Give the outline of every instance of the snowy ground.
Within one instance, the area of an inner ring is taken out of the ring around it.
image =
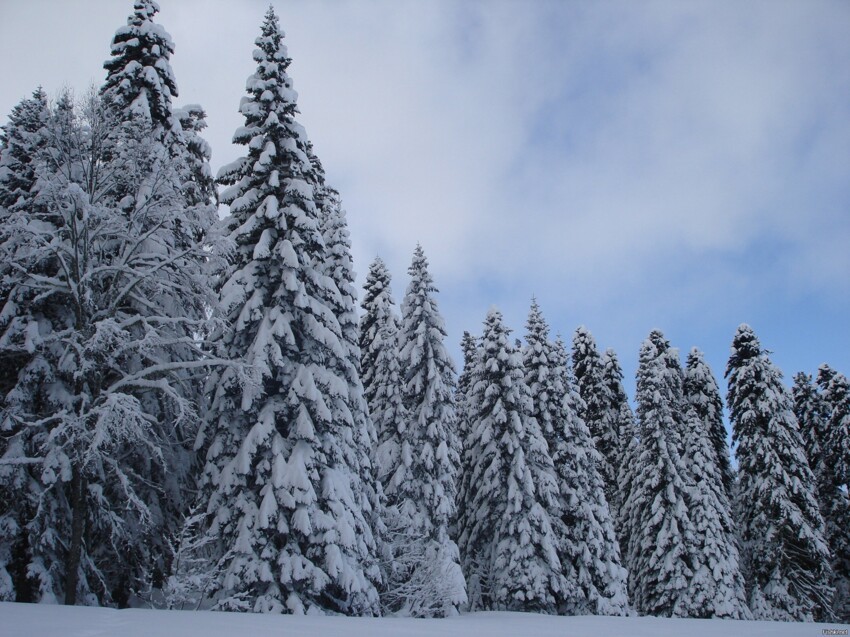
[[[515,613],[476,613],[448,619],[426,620],[391,618],[296,617],[290,616],[180,611],[124,610],[0,603],[0,636],[5,637],[262,637],[278,635],[289,637],[474,637],[604,637],[618,635],[641,637],[812,637],[828,634],[823,629],[837,629],[847,634],[848,625],[832,624],[793,624],[773,622],[741,622],[735,621],[646,618],[560,617]]]

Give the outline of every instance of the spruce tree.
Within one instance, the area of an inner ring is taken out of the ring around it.
[[[740,569],[729,494],[734,484],[722,418],[722,404],[716,381],[700,350],[694,347],[688,355],[683,385],[686,406],[683,420],[685,457],[687,458],[688,482],[687,502],[689,515],[694,525],[695,549],[694,575],[690,585],[692,602],[689,615],[695,617],[724,617],[742,619],[750,616],[745,600],[744,584]]]
[[[337,362],[348,387],[348,396],[338,404],[338,409],[351,414],[354,427],[353,433],[360,480],[364,488],[360,508],[370,523],[375,544],[370,551],[370,558],[375,559],[384,553],[385,535],[383,506],[384,502],[383,493],[374,470],[374,452],[378,441],[376,429],[371,418],[361,379],[361,354],[359,346],[359,322],[356,309],[357,299],[350,238],[346,216],[338,191],[326,183],[324,169],[308,143],[308,153],[316,180],[314,195],[320,218],[320,228],[326,248],[326,256],[321,265],[322,270],[333,281],[336,291],[326,301],[333,311],[340,325],[345,357]],[[377,563],[364,563],[364,570],[376,586],[380,586],[381,575]]]
[[[183,109],[174,109],[173,100],[178,94],[177,84],[171,65],[174,43],[164,27],[155,21],[159,8],[158,3],[148,0],[137,0],[124,26],[117,29],[112,40],[110,58],[104,62],[106,77],[100,91],[101,100],[112,118],[121,124],[112,134],[111,147],[120,155],[132,140],[144,136],[153,145],[174,174],[175,188],[179,196],[173,205],[179,209],[163,237],[171,251],[192,253],[199,242],[207,242],[210,249],[217,241],[209,227],[217,218],[215,188],[209,163],[212,150],[200,134],[205,125],[203,108],[195,104]],[[145,408],[154,413],[162,439],[166,441],[168,472],[151,474],[145,465],[135,469],[149,480],[152,487],[144,499],[162,512],[162,526],[154,543],[154,552],[158,555],[151,578],[152,586],[159,586],[170,567],[168,539],[177,535],[183,518],[188,512],[187,492],[195,492],[197,475],[192,444],[197,434],[197,423],[175,427],[173,410],[152,394],[144,398]],[[135,192],[142,186],[126,174],[117,176],[110,196],[127,215]],[[203,379],[196,373],[180,373],[179,385],[182,396],[198,405],[203,404]],[[176,323],[170,327],[175,340],[183,340],[197,336],[187,325]],[[210,270],[220,253],[217,247],[197,266]],[[209,306],[193,314],[195,320],[205,319]],[[136,309],[143,316],[147,311],[143,302]],[[183,354],[190,358],[196,355],[188,349]]]
[[[4,221],[12,212],[32,210],[37,193],[35,186],[37,178],[36,165],[48,140],[48,135],[45,129],[49,116],[47,97],[40,87],[33,92],[32,97],[24,99],[13,108],[6,124],[0,127],[0,221]],[[0,401],[14,384],[28,355],[19,349],[0,343]],[[12,285],[11,263],[3,262],[0,266],[0,329],[5,329],[28,301],[22,298],[15,300],[9,298]],[[0,242],[5,243],[13,238],[0,235]],[[4,452],[0,442],[0,454]]]
[[[220,199],[231,208],[228,227],[235,249],[216,313],[225,327],[216,336],[221,356],[245,363],[255,372],[252,382],[245,382],[232,368],[212,375],[208,384],[211,397],[208,440],[198,439],[207,449],[201,497],[206,509],[205,534],[213,540],[216,576],[214,595],[218,609],[297,613],[329,611],[355,615],[378,613],[378,597],[372,577],[374,538],[361,506],[365,500],[355,418],[348,408],[352,354],[329,299],[339,297],[338,287],[319,267],[330,257],[321,233],[320,212],[314,197],[318,177],[310,160],[306,132],[295,119],[297,97],[287,72],[290,62],[277,17],[271,7],[266,14],[254,54],[258,69],[249,77],[240,108],[246,124],[237,130],[233,141],[247,147],[247,155],[220,169],[218,182],[227,186]]]
[[[846,489],[850,488],[850,387],[846,376],[833,370],[825,364],[818,369],[818,384],[822,392],[829,414],[826,424],[822,444],[836,478],[837,483]]]
[[[600,454],[601,460],[600,470],[605,484],[606,500],[610,502],[616,501],[618,489],[617,478],[617,468],[619,464],[619,442],[618,433],[613,427],[613,423],[609,417],[609,401],[603,377],[603,365],[595,340],[587,328],[581,325],[576,330],[573,338],[572,349],[573,372],[584,407],[579,415],[589,428],[595,445]]]
[[[743,324],[736,331],[726,372],[728,383],[727,403],[730,409],[739,475],[736,505],[736,513],[741,543],[741,562],[747,588],[748,603],[756,618],[795,621],[829,620],[833,595],[829,550],[824,534],[824,522],[818,507],[814,477],[809,467],[788,390],[782,384],[780,372],[772,363],[750,326]]]
[[[370,266],[364,286],[364,295],[361,305],[363,311],[359,326],[359,346],[361,354],[361,372],[365,395],[370,408],[374,413],[375,407],[377,360],[385,347],[397,348],[396,343],[387,341],[379,335],[386,326],[393,335],[398,331],[398,319],[392,294],[390,273],[381,257],[376,257]]]
[[[191,104],[174,110],[173,115],[179,122],[186,151],[185,155],[186,167],[183,187],[184,195],[189,205],[208,204],[218,204],[218,195],[215,185],[215,180],[209,164],[212,154],[212,150],[209,144],[200,134],[207,128],[206,113],[201,105]]]
[[[472,393],[479,374],[481,370],[478,361],[480,339],[465,330],[461,343],[464,361],[463,370],[459,377],[456,395],[456,403],[460,423],[459,430],[463,431],[461,465],[456,501],[456,517],[454,530],[461,556],[461,561],[467,581],[468,591],[468,609],[473,610],[480,609],[482,605],[481,581],[477,575],[471,580],[467,560],[469,551],[468,538],[464,530],[471,522],[469,515],[473,489],[471,482],[474,470],[475,458],[470,448],[473,413]]]
[[[794,384],[792,388],[793,407],[798,423],[807,459],[810,467],[814,474],[820,489],[824,480],[830,480],[826,474],[830,473],[825,461],[823,450],[823,442],[826,435],[826,426],[829,416],[829,408],[822,395],[812,381],[811,375],[800,372],[794,378]]]
[[[640,425],[640,441],[636,456],[633,482],[625,508],[629,516],[626,540],[630,598],[639,613],[660,616],[689,616],[693,605],[690,583],[694,573],[695,530],[687,509],[687,473],[675,444],[677,423],[676,412],[682,401],[670,381],[668,351],[658,349],[656,342],[666,342],[660,332],[653,332],[640,349],[637,391],[637,414]]]
[[[458,548],[449,531],[455,513],[456,481],[459,470],[457,419],[454,402],[454,366],[444,345],[446,330],[435,299],[436,290],[428,269],[428,263],[421,246],[417,246],[408,272],[411,278],[402,303],[402,316],[399,334],[399,359],[403,374],[402,397],[408,420],[401,438],[400,464],[408,465],[403,479],[393,470],[394,494],[403,534],[394,552],[397,557],[407,543],[413,552],[421,555],[420,561],[410,564],[410,578],[430,584],[436,578],[442,581],[446,592],[437,600],[426,599],[434,592],[423,589],[421,594],[409,594],[404,610],[418,615],[453,614],[466,600],[465,583],[460,569]],[[440,562],[433,564],[434,555]]]
[[[532,397],[532,414],[539,423],[551,454],[557,485],[557,506],[550,510],[566,585],[560,611],[572,615],[584,614],[621,615],[627,610],[626,573],[620,562],[620,554],[599,468],[600,460],[587,427],[578,415],[582,403],[569,372],[568,357],[562,341],[549,341],[549,328],[535,300],[529,314],[523,359],[527,383]]]
[[[0,128],[0,209],[5,209],[7,214],[16,209],[25,209],[32,205],[32,200],[35,196],[34,188],[36,181],[36,161],[46,142],[44,130],[48,117],[47,96],[39,86],[33,93],[31,98],[24,99],[15,106],[9,116],[7,123]]]
[[[33,210],[36,196],[37,165],[49,136],[46,129],[50,116],[45,93],[38,87],[31,97],[23,100],[14,107],[6,124],[0,127],[0,245],[5,246],[16,240],[15,235],[19,230],[10,219],[12,215]],[[25,425],[4,416],[7,394],[19,381],[20,372],[32,361],[34,352],[26,344],[26,330],[13,330],[14,323],[31,324],[34,331],[36,323],[27,318],[35,296],[34,291],[17,285],[13,262],[5,259],[0,264],[0,382],[0,458],[26,457],[29,452]],[[29,472],[25,465],[0,464],[0,579],[0,601],[32,601],[27,574],[27,536],[25,526],[32,515],[33,502],[26,496]]]
[[[459,418],[461,422],[459,430],[461,437],[463,441],[468,431],[466,420],[466,407],[465,402],[472,384],[472,374],[474,365],[474,361],[478,343],[476,338],[469,331],[464,331],[461,342],[461,349],[464,362],[462,371],[458,379],[456,396],[458,405]]]
[[[609,348],[601,356],[603,388],[606,393],[606,409],[603,415],[607,422],[605,428],[617,433],[616,453],[612,462],[612,469],[616,478],[617,487],[608,502],[619,538],[621,518],[620,509],[626,498],[630,482],[625,480],[624,469],[628,469],[626,457],[631,440],[634,435],[634,416],[623,385],[623,373],[617,355],[613,349]]]
[[[694,346],[689,354],[687,360],[683,387],[687,409],[692,407],[707,429],[721,477],[726,498],[730,503],[733,493],[735,480],[734,473],[731,467],[729,446],[726,441],[726,430],[723,420],[723,407],[719,389],[716,380],[701,351]]]
[[[558,555],[557,538],[552,528],[549,514],[537,499],[533,472],[528,463],[532,403],[519,354],[511,343],[500,313],[492,308],[487,316],[477,352],[468,403],[470,428],[465,447],[469,475],[464,478],[465,512],[460,522],[464,572],[470,587],[471,609],[524,611],[553,613],[557,611],[566,585]]]
[[[408,416],[403,403],[401,366],[399,360],[398,333],[398,319],[395,313],[391,287],[391,276],[384,262],[378,257],[371,264],[364,287],[365,294],[361,306],[364,311],[359,323],[359,341],[364,392],[377,433],[377,442],[375,452],[375,471],[385,493],[390,497],[396,490],[396,484],[405,480],[410,463],[401,462],[402,443],[408,423]]]
[[[844,622],[850,620],[850,524],[850,505],[847,488],[850,477],[850,448],[850,384],[844,375],[836,372],[826,365],[821,365],[818,374],[818,383],[821,389],[827,418],[822,429],[821,448],[816,468],[812,467],[817,480],[820,508],[825,524],[825,534],[831,550],[834,577],[833,584],[836,590],[833,602],[833,610],[836,617]]]
[[[684,385],[685,375],[681,365],[677,348],[672,348],[669,341],[660,330],[652,330],[647,338],[655,345],[658,354],[663,358],[665,369],[664,374],[670,396],[674,401],[671,405],[671,411],[674,425],[670,430],[668,434],[675,445],[680,457],[684,457],[686,400],[684,392]]]
[[[170,64],[170,58],[174,51],[174,42],[162,26],[154,22],[154,17],[159,11],[159,5],[152,0],[135,0],[133,14],[128,17],[126,25],[117,30],[112,41],[110,59],[103,64],[107,72],[107,78],[101,90],[111,107],[124,114],[123,119],[138,117],[153,128],[160,140],[165,140],[167,136],[180,134],[181,126],[172,109],[172,99],[178,96],[177,84]]]

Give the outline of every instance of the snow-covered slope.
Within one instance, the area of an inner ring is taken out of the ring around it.
[[[824,634],[823,629],[836,629],[847,632],[848,625],[681,619],[600,617],[596,616],[568,617],[492,612],[468,614],[448,619],[431,619],[315,617],[181,611],[127,610],[0,603],[0,635],[5,637],[260,637],[276,635],[316,637],[472,637],[592,637],[622,635],[637,637],[815,637]]]

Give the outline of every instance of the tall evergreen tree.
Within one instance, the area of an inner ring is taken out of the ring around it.
[[[611,515],[617,529],[619,538],[620,510],[622,504],[627,498],[628,482],[624,482],[622,473],[630,440],[634,433],[634,415],[628,400],[623,383],[623,372],[614,349],[608,348],[601,357],[603,386],[606,398],[606,408],[604,414],[607,423],[604,428],[616,432],[617,443],[614,449],[615,453],[611,465],[612,470],[616,479],[617,488],[610,497],[609,504]]]
[[[464,442],[469,432],[468,399],[473,381],[474,363],[479,340],[469,332],[464,330],[461,342],[461,349],[463,357],[463,368],[458,378],[456,394],[456,404],[458,415],[458,427],[459,445],[461,449],[461,456]]]
[[[0,222],[16,211],[32,210],[37,193],[35,186],[37,178],[36,164],[48,140],[48,135],[45,129],[48,122],[49,112],[46,95],[40,87],[33,92],[32,97],[24,99],[13,108],[6,124],[0,127]],[[5,394],[15,383],[19,372],[28,357],[27,352],[0,342],[0,405]],[[4,329],[22,309],[25,299],[10,300],[9,295],[11,291],[11,263],[0,263],[0,329]],[[0,242],[7,242],[12,237],[0,236]],[[0,455],[4,452],[0,442]]]
[[[469,396],[474,381],[473,377],[478,341],[470,332],[464,331],[461,342],[461,347],[463,358],[463,368],[458,378],[455,403],[458,417],[458,431],[460,451],[460,469],[457,480],[456,513],[452,529],[454,537],[460,538],[460,524],[465,515],[466,502],[464,496],[468,489],[467,481],[471,472],[471,468],[468,464],[469,456],[466,452],[465,446],[470,427],[470,411]]]
[[[454,366],[444,345],[446,330],[435,299],[436,290],[428,269],[428,264],[421,246],[417,246],[409,271],[411,279],[402,304],[402,317],[399,335],[399,359],[403,373],[402,397],[409,420],[400,439],[400,466],[407,466],[403,480],[396,469],[391,471],[396,505],[400,517],[398,525],[403,531],[395,554],[405,551],[404,544],[421,558],[409,565],[410,577],[424,583],[432,583],[436,577],[443,582],[446,590],[436,604],[426,596],[434,593],[423,589],[421,594],[411,593],[404,605],[405,612],[422,615],[455,613],[460,605],[466,602],[465,583],[460,569],[457,545],[449,531],[455,513],[456,481],[459,470],[457,419],[454,402]]]
[[[46,95],[39,86],[30,98],[25,98],[12,109],[7,122],[0,129],[0,233],[0,245],[7,246],[13,239],[14,225],[8,221],[14,211],[31,210],[37,192],[35,188],[37,178],[36,165],[48,137],[46,129],[49,113]],[[26,573],[27,555],[27,535],[24,528],[32,513],[29,498],[19,496],[28,490],[29,474],[25,465],[0,464],[0,575],[0,601],[31,601]],[[20,371],[32,357],[32,353],[9,337],[9,325],[21,319],[34,295],[16,287],[12,263],[4,260],[0,265],[0,334],[4,335],[0,342],[0,434],[0,457],[8,462],[13,458],[27,455],[22,428],[5,416],[6,394],[17,385]],[[25,332],[17,330],[17,335],[22,338]]]
[[[836,372],[826,365],[821,365],[818,374],[818,383],[821,389],[827,418],[822,429],[819,458],[813,468],[817,480],[820,508],[825,524],[825,534],[832,553],[833,583],[836,590],[833,602],[834,615],[843,621],[850,621],[850,521],[850,505],[847,488],[850,481],[850,384],[844,375]]]
[[[731,502],[735,480],[734,473],[731,467],[729,446],[726,441],[726,430],[723,420],[723,407],[719,389],[716,380],[701,351],[694,346],[689,354],[687,360],[683,387],[687,409],[692,407],[707,430],[716,459],[727,501]]]
[[[359,323],[359,342],[364,390],[377,434],[375,454],[375,471],[386,495],[395,494],[397,485],[406,479],[412,458],[408,457],[406,462],[401,461],[402,445],[408,423],[408,415],[403,403],[401,366],[399,360],[398,331],[398,319],[395,313],[391,287],[391,276],[384,262],[378,257],[371,264],[364,287],[365,293],[361,306],[364,311]]]
[[[630,490],[634,480],[633,473],[637,465],[638,445],[637,429],[634,414],[628,400],[623,383],[623,373],[616,352],[609,347],[602,356],[603,380],[607,392],[608,402],[607,416],[618,435],[618,463],[616,467],[617,489],[609,503],[617,537],[620,545],[621,555],[625,564],[626,546],[625,540],[628,535],[626,528],[629,516],[624,507],[629,499]]]
[[[525,379],[532,396],[532,415],[539,423],[551,455],[557,486],[557,506],[549,509],[558,544],[558,553],[566,583],[560,611],[570,614],[623,615],[627,609],[626,570],[621,566],[619,550],[599,468],[600,460],[587,427],[578,415],[581,399],[574,387],[569,373],[568,356],[561,341],[554,343],[549,340],[549,328],[535,300],[532,304],[527,324],[526,345],[523,351]]]
[[[539,427],[532,427],[532,403],[519,354],[511,343],[500,313],[492,308],[486,318],[476,357],[468,403],[470,429],[465,446],[466,462],[470,472],[464,479],[466,509],[460,523],[464,570],[469,584],[472,609],[529,611],[555,613],[559,606],[566,587],[558,554],[557,538],[552,528],[549,514],[537,499],[533,472],[528,462],[530,438]]]
[[[817,380],[829,412],[822,443],[838,483],[846,489],[850,488],[850,387],[847,377],[824,364],[820,366]]]
[[[781,373],[772,363],[751,328],[744,324],[736,332],[726,373],[728,380],[727,402],[730,408],[739,477],[736,506],[741,545],[742,568],[746,582],[749,605],[756,619],[773,619],[799,621],[828,619],[833,595],[829,548],[824,536],[824,523],[818,507],[814,477],[806,459],[802,441],[788,391],[781,382]]]
[[[35,195],[34,188],[36,181],[36,161],[47,140],[44,133],[44,128],[47,123],[48,115],[47,97],[40,86],[33,93],[31,98],[27,98],[18,103],[13,109],[6,124],[0,127],[0,209],[12,210],[29,208]]]
[[[686,401],[684,390],[685,375],[681,365],[678,349],[672,347],[669,341],[660,330],[652,330],[647,338],[655,345],[658,354],[663,358],[665,369],[664,374],[669,390],[669,395],[675,401],[671,405],[671,411],[674,426],[667,432],[671,440],[675,445],[680,457],[685,457],[685,429]]]
[[[357,297],[349,231],[345,212],[342,207],[338,191],[326,183],[323,166],[308,143],[308,153],[316,180],[314,194],[320,217],[320,228],[326,248],[326,255],[320,267],[333,282],[337,293],[327,299],[327,304],[334,312],[340,325],[342,344],[346,354],[339,364],[348,387],[347,399],[340,401],[338,409],[351,414],[353,425],[353,437],[357,450],[359,477],[364,489],[360,506],[371,525],[375,545],[370,553],[370,558],[375,559],[384,553],[386,530],[384,526],[383,493],[374,470],[374,452],[378,441],[376,429],[371,418],[361,379],[361,354],[359,344],[359,322],[356,310]],[[381,578],[377,563],[364,563],[364,570],[374,583],[379,587]]]
[[[205,534],[212,539],[217,573],[214,590],[217,608],[292,613],[331,611],[352,614],[378,613],[378,596],[370,573],[374,560],[374,539],[361,507],[364,500],[354,416],[347,407],[352,352],[346,347],[340,323],[328,301],[340,294],[335,284],[319,267],[329,256],[320,228],[320,213],[314,198],[318,178],[311,163],[306,132],[295,119],[297,97],[287,72],[290,62],[276,14],[268,9],[254,55],[258,70],[249,77],[240,108],[246,123],[235,132],[234,142],[247,146],[247,155],[221,169],[218,180],[228,187],[220,197],[232,213],[227,225],[236,248],[217,312],[225,326],[216,338],[221,356],[247,364],[256,373],[253,382],[244,382],[232,368],[210,377],[209,437],[201,498],[206,506]]]
[[[189,205],[208,204],[217,204],[218,198],[214,178],[209,164],[212,154],[212,150],[209,144],[200,134],[207,128],[206,113],[199,104],[191,104],[174,110],[174,116],[179,122],[185,147],[186,168],[183,187],[184,195]]]
[[[687,360],[683,386],[686,406],[684,415],[685,455],[688,461],[689,484],[687,501],[690,518],[694,525],[695,549],[694,575],[690,585],[693,602],[690,615],[697,617],[726,617],[740,619],[751,617],[745,601],[745,594],[732,518],[730,495],[734,485],[722,416],[722,403],[716,381],[700,350],[693,347]]]
[[[604,371],[601,358],[594,338],[586,327],[581,326],[575,330],[572,347],[572,358],[573,370],[579,394],[584,405],[579,415],[589,428],[595,445],[600,454],[601,459],[600,472],[604,481],[607,502],[616,502],[618,487],[617,477],[619,461],[619,439],[618,434],[609,415],[609,395],[603,379]]]
[[[375,410],[377,360],[385,347],[397,348],[396,342],[387,341],[381,337],[381,332],[386,326],[392,335],[398,331],[398,319],[392,294],[390,273],[381,257],[377,257],[370,266],[364,286],[364,295],[361,305],[363,311],[359,326],[359,344],[361,355],[361,371],[365,394],[371,410]]]
[[[793,407],[798,423],[806,455],[809,465],[815,475],[820,491],[820,486],[825,479],[829,479],[825,474],[830,472],[826,465],[823,450],[823,442],[826,435],[826,426],[829,416],[829,408],[822,395],[812,381],[811,375],[800,372],[794,376],[794,384],[792,388]]]
[[[657,330],[643,344],[640,350],[637,391],[637,413],[640,424],[640,439],[633,482],[625,508],[629,516],[626,540],[630,598],[639,613],[662,616],[690,616],[694,603],[690,583],[694,573],[695,529],[687,509],[687,473],[675,444],[677,423],[675,411],[681,404],[681,394],[677,395],[670,381],[668,351],[658,349],[654,341],[666,342]]]
[[[180,135],[181,126],[172,109],[172,99],[178,96],[177,84],[170,64],[170,58],[174,51],[174,44],[170,36],[161,25],[154,22],[154,17],[160,10],[158,3],[151,0],[135,0],[133,13],[127,18],[127,24],[116,31],[111,45],[111,58],[103,65],[107,72],[107,78],[101,90],[111,107],[124,114],[120,119],[140,118],[153,129],[162,141],[169,135]]]
[[[170,250],[191,252],[200,241],[213,242],[208,227],[216,217],[216,195],[209,162],[212,150],[200,134],[205,125],[203,109],[197,105],[175,110],[173,100],[178,94],[176,80],[170,63],[174,48],[173,41],[162,25],[154,22],[160,6],[151,0],[137,0],[124,26],[117,29],[112,40],[110,57],[103,65],[107,72],[100,94],[105,107],[120,126],[113,134],[113,146],[119,154],[129,141],[143,135],[160,148],[158,152],[174,174],[179,200],[174,203],[180,210],[168,227]],[[155,413],[161,437],[169,442],[168,473],[149,475],[146,466],[138,467],[139,474],[147,476],[153,487],[145,499],[162,511],[162,525],[154,550],[158,555],[151,583],[158,586],[169,567],[167,539],[177,535],[183,518],[188,512],[186,492],[194,492],[197,471],[192,467],[194,456],[192,442],[197,434],[197,428],[175,427],[172,409],[153,394],[145,398],[146,408]],[[118,175],[110,195],[119,208],[129,206],[139,185],[127,174]],[[181,373],[179,386],[185,398],[197,404],[203,404],[203,380],[193,373]],[[171,326],[174,339],[181,340],[196,336],[187,325],[175,324]],[[206,307],[194,319],[206,318]],[[147,311],[142,303],[137,309],[143,316]]]

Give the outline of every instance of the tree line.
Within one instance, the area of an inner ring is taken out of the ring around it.
[[[51,102],[40,88],[13,108],[0,142],[0,600],[122,606],[133,604],[261,612],[444,616],[463,610],[512,610],[550,613],[823,620],[850,618],[850,386],[844,375],[822,365],[815,380],[801,372],[790,391],[750,327],[738,327],[726,373],[737,468],[732,468],[719,387],[700,350],[692,349],[685,363],[660,331],[652,332],[641,347],[633,412],[616,353],[599,350],[589,330],[579,327],[569,345],[553,336],[537,302],[532,302],[523,342],[513,339],[498,310],[489,310],[479,335],[463,334],[464,363],[459,377],[445,345],[447,334],[425,252],[416,246],[400,311],[396,311],[389,270],[379,258],[370,265],[359,313],[346,212],[301,124],[278,17],[268,9],[252,56],[257,65],[238,108],[245,120],[233,136],[245,154],[212,176],[203,107],[173,105],[179,91],[169,62],[175,48],[151,0],[137,0],[125,26],[115,31],[104,84],[78,101],[66,90]],[[218,220],[218,203],[228,206],[230,215]]]

